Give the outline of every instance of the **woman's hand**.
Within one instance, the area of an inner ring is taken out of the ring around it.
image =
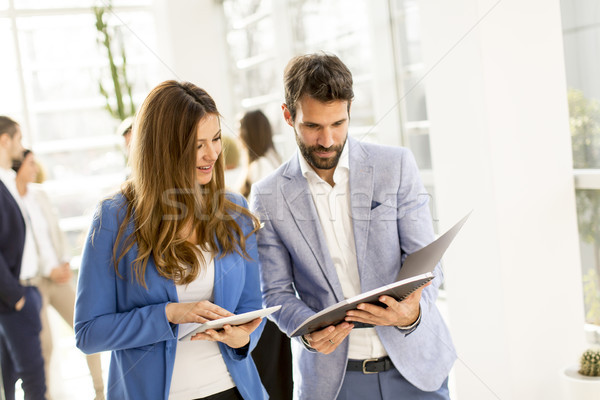
[[[262,318],[257,318],[245,324],[234,326],[228,324],[224,325],[223,329],[218,331],[210,329],[202,333],[198,333],[191,338],[191,340],[198,340],[217,341],[222,342],[232,348],[241,348],[250,342],[250,334],[260,325]]]
[[[233,315],[232,313],[225,309],[212,303],[208,300],[204,300],[199,302],[183,303],[171,303],[167,304],[165,309],[167,318],[172,324],[193,323],[204,323],[208,321],[226,317]]]
[[[63,263],[56,267],[51,270],[49,278],[54,282],[59,284],[63,284],[68,282],[72,279],[72,274],[69,263]]]

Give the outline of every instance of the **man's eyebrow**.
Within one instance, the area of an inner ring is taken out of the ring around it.
[[[321,126],[322,124],[310,121],[302,121],[301,124],[307,125],[309,124],[314,125]],[[332,122],[332,124],[335,124],[343,122],[349,120],[346,117],[339,120]]]

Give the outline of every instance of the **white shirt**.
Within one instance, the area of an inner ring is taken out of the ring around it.
[[[333,176],[334,185],[333,187],[320,178],[299,152],[297,153],[302,173],[307,180],[324,234],[329,252],[337,273],[345,299],[355,296],[362,292],[360,282],[350,204],[349,167],[348,146],[345,146]],[[361,328],[352,330],[349,336],[349,349],[348,358],[353,359],[361,359],[376,358],[388,355],[374,328]]]
[[[45,216],[36,199],[35,195],[29,189],[26,194],[21,198],[30,218],[32,231],[37,244],[37,253],[39,260],[39,267],[42,275],[48,277],[53,269],[59,266],[60,262],[54,247],[50,233],[49,226]]]
[[[217,342],[205,341],[177,341],[177,346],[169,396],[169,400],[186,400],[205,397],[233,388],[235,384],[229,373],[224,361]],[[189,285],[176,285],[179,302],[194,302],[204,300],[213,301],[214,277],[214,261],[212,253],[200,249],[207,264],[206,269]],[[184,326],[189,324],[181,324],[178,331],[179,335],[178,340],[183,334]]]
[[[14,198],[19,206],[26,225],[25,240],[22,260],[21,264],[20,279],[28,279],[37,276],[39,269],[37,252],[35,239],[33,233],[29,216],[27,209],[22,200],[18,192],[16,184],[16,173],[11,169],[0,168],[0,178]]]

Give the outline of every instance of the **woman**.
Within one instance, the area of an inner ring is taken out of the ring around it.
[[[112,351],[108,385],[108,399],[267,399],[250,354],[263,330],[260,318],[241,326],[225,326],[223,330],[197,334],[192,341],[178,341],[179,324],[203,322],[261,308],[255,234],[258,222],[246,209],[246,202],[241,196],[225,194],[219,114],[212,98],[203,90],[189,83],[167,81],[154,88],[144,102],[135,119],[130,159],[131,175],[119,194],[101,203],[83,251],[75,314],[76,345],[86,353],[108,350]]]
[[[240,122],[240,138],[247,148],[248,154],[248,172],[245,184],[241,191],[248,199],[250,193],[251,185],[265,177],[278,168],[281,164],[281,159],[274,147],[272,136],[272,131],[270,123],[267,117],[259,109],[245,113]]]
[[[47,393],[51,392],[51,372],[50,367],[53,348],[53,341],[48,316],[48,305],[52,306],[60,315],[66,323],[73,327],[73,318],[75,299],[75,292],[71,283],[72,275],[70,265],[70,253],[64,233],[60,229],[57,216],[48,197],[39,184],[35,184],[40,170],[33,153],[29,150],[25,150],[23,160],[14,162],[12,167],[16,174],[16,183],[17,189],[27,213],[35,239],[39,272],[34,282],[40,292],[42,299],[42,308],[40,314],[42,326],[40,337],[46,377]],[[93,382],[96,400],[104,400],[104,388],[100,356],[98,353],[86,356],[88,366]],[[24,256],[24,263],[29,261],[27,252]]]

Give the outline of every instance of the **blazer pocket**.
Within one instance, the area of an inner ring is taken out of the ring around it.
[[[396,219],[395,216],[396,212],[396,208],[388,203],[382,203],[370,210],[370,220],[381,220]]]

